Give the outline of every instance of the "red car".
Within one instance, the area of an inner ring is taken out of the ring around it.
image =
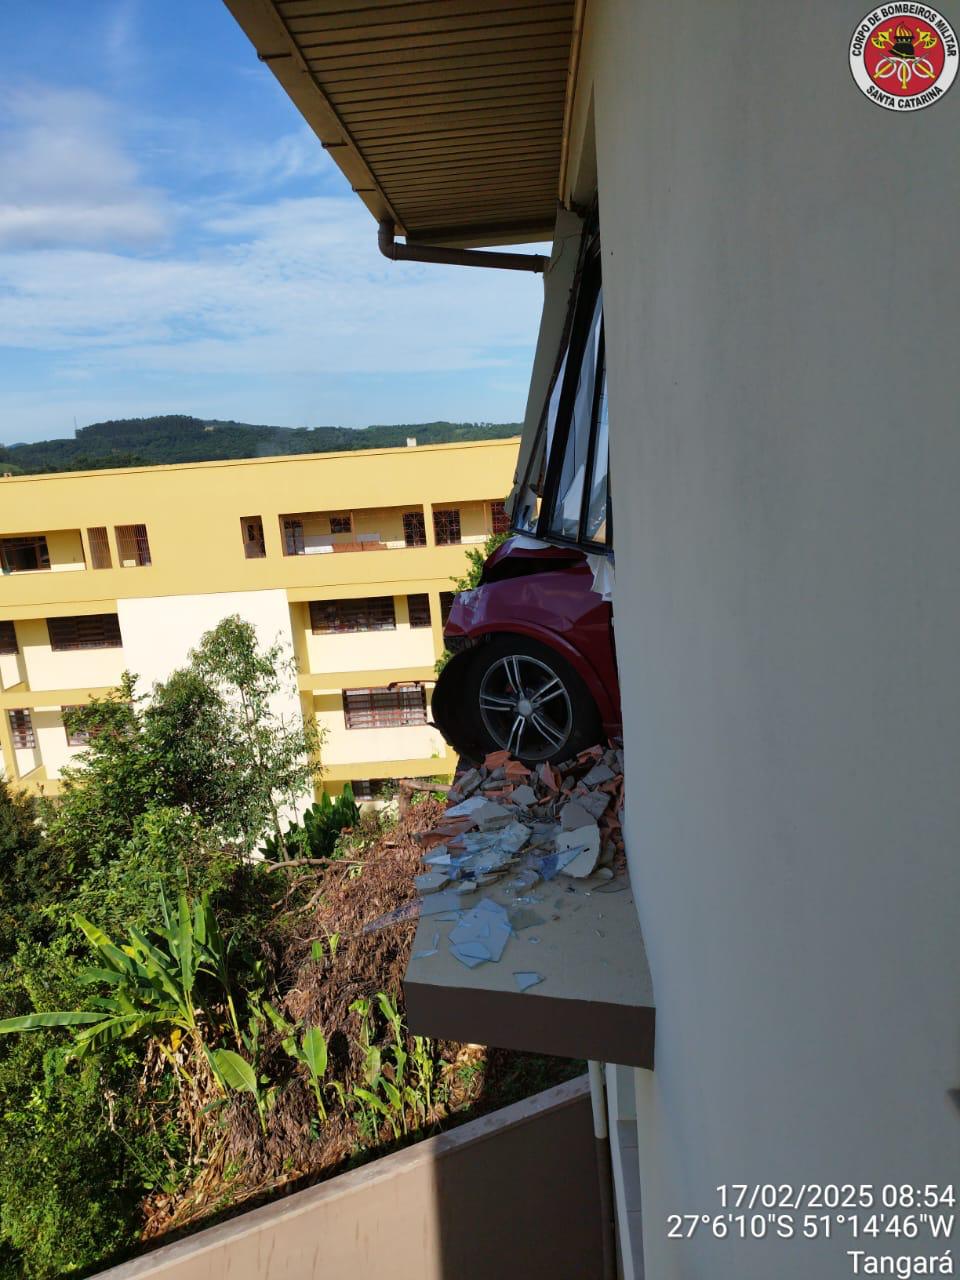
[[[523,762],[564,760],[603,737],[621,733],[620,702],[610,605],[594,584],[611,581],[613,566],[599,239],[593,231],[586,236],[571,297],[571,313],[538,430],[512,509],[516,534],[487,559],[479,586],[456,597],[445,628],[446,645],[453,655],[439,676],[433,697],[433,719],[449,743],[464,756],[477,759],[490,750],[506,749]]]

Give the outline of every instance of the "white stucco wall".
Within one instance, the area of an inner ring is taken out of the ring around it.
[[[657,996],[657,1069],[638,1093],[646,1262],[652,1280],[831,1280],[853,1274],[848,1241],[666,1240],[667,1213],[716,1213],[718,1183],[946,1183],[960,1169],[960,1118],[946,1091],[960,1085],[960,785],[960,500],[960,440],[954,372],[960,315],[955,213],[960,204],[960,88],[929,109],[906,115],[879,110],[855,88],[846,65],[847,40],[866,7],[861,0],[814,0],[804,4],[605,1],[591,7],[584,75],[594,74],[608,359],[617,574],[616,613],[626,725],[629,859]],[[880,1254],[940,1253],[943,1246],[900,1238],[862,1246]]]
[[[283,589],[249,592],[174,596],[118,600],[118,612],[124,643],[124,666],[139,677],[138,686],[145,692],[184,663],[205,632],[213,628],[226,617],[236,614],[255,627],[259,641],[265,648],[279,641],[287,655],[293,655],[293,641],[288,600]],[[274,699],[274,712],[291,725],[303,718],[299,695],[294,682]]]

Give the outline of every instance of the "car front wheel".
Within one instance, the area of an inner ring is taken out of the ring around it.
[[[520,636],[499,636],[477,651],[465,692],[479,738],[488,750],[507,749],[513,757],[527,763],[563,761],[597,741],[600,735],[600,720],[595,703],[579,675],[567,661],[545,645]]]

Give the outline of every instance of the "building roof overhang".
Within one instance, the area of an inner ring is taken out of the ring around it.
[[[258,52],[377,221],[389,218],[410,243],[465,247],[551,239],[556,215],[582,0],[292,0],[224,0]]]

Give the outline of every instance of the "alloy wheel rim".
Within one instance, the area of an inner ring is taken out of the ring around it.
[[[509,750],[515,758],[544,759],[560,749],[569,739],[573,722],[572,707],[569,694],[561,678],[548,666],[536,658],[519,654],[502,657],[488,669],[481,682],[478,696],[481,718],[487,731],[500,748]]]

